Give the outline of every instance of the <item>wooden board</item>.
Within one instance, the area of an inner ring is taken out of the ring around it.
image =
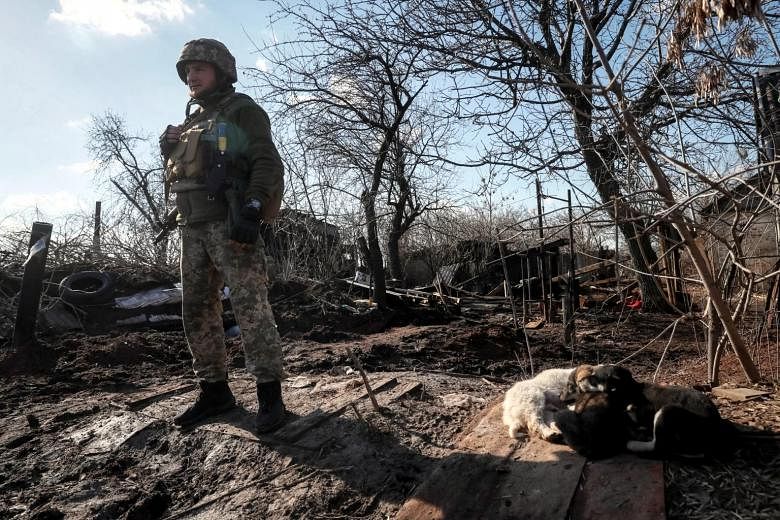
[[[468,520],[491,519],[564,520],[579,479],[585,460],[566,447],[535,439],[527,442],[510,439],[501,420],[501,402],[492,405],[473,429],[459,442],[457,451],[443,459],[427,480],[419,486],[414,495],[403,505],[396,518],[400,520]]]
[[[285,425],[274,433],[274,437],[290,442],[294,441],[329,418],[341,413],[353,403],[368,396],[365,386],[361,386],[321,406],[310,413]],[[394,386],[397,382],[396,377],[384,377],[380,379],[370,378],[369,382],[375,394]]]
[[[542,318],[526,323],[523,327],[524,329],[535,330],[541,328],[545,325],[546,321],[544,318]]]
[[[587,463],[583,473],[583,484],[575,496],[572,508],[572,520],[601,520],[605,519],[646,520],[665,520],[663,463],[655,460],[641,459],[633,455],[626,454],[604,460]]]
[[[742,387],[736,388],[730,388],[716,387],[712,389],[712,395],[736,401],[745,401],[770,395],[770,392],[756,390]]]
[[[150,405],[155,402],[163,400],[173,396],[180,395],[196,389],[195,383],[187,383],[175,382],[150,389],[149,389],[127,396],[123,399],[113,399],[111,403],[120,408],[128,410],[140,410]]]

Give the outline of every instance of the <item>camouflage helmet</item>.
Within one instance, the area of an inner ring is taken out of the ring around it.
[[[202,38],[187,42],[182,49],[181,54],[176,64],[178,74],[182,81],[186,83],[186,70],[185,66],[187,62],[196,61],[201,61],[210,63],[222,72],[229,83],[232,84],[237,81],[237,75],[235,61],[234,57],[224,44],[214,39]]]

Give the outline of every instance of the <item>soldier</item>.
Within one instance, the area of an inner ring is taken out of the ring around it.
[[[283,183],[283,165],[271,137],[270,122],[266,112],[248,96],[235,92],[233,85],[237,80],[235,60],[224,44],[214,39],[198,39],[186,43],[176,64],[177,73],[189,90],[185,121],[180,125],[169,125],[159,141],[166,164],[167,190],[176,194],[177,223],[181,232],[181,265],[184,329],[200,391],[196,401],[173,419],[177,426],[184,427],[235,407],[235,399],[227,383],[226,353],[222,320],[221,290],[224,284],[229,287],[232,306],[241,331],[247,371],[256,377],[259,408],[256,426],[260,433],[278,428],[284,420],[285,410],[281,395],[282,359],[280,340],[268,298],[268,273],[264,242],[261,233],[262,221],[274,218],[280,206]]]

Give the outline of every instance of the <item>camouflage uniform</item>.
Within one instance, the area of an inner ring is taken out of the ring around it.
[[[204,143],[200,133],[191,134],[199,143],[188,152],[185,141],[171,144],[161,139],[161,149],[168,165],[170,191],[175,193],[182,239],[181,270],[183,293],[183,319],[186,338],[193,357],[194,372],[201,381],[212,382],[225,380],[227,371],[220,291],[225,283],[230,289],[232,307],[241,330],[247,370],[257,378],[258,383],[283,379],[281,344],[268,298],[268,262],[262,237],[253,244],[238,244],[229,240],[232,210],[222,192],[215,194],[207,189],[208,171],[192,171],[180,166],[186,156],[202,157]],[[210,128],[215,120],[226,124],[229,156],[228,182],[235,180],[241,187],[240,204],[249,199],[259,200],[265,208],[279,205],[283,181],[282,162],[271,138],[270,123],[267,114],[247,96],[235,93],[231,83],[236,81],[235,60],[224,45],[215,40],[201,39],[186,43],[176,69],[185,83],[187,61],[205,61],[213,64],[225,77],[221,89],[189,103],[182,135],[199,126]],[[190,104],[197,104],[200,108],[189,116]]]
[[[224,379],[226,371],[220,290],[224,282],[230,289],[230,298],[243,340],[247,371],[256,376],[258,383],[283,379],[281,344],[268,298],[268,271],[264,245],[261,237],[252,247],[244,248],[228,241],[224,220],[181,227],[182,245],[181,263],[183,290],[183,318],[186,336],[193,356],[193,367],[197,378],[209,381]]]

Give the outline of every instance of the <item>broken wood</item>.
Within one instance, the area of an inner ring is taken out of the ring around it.
[[[196,385],[192,383],[187,384],[179,384],[171,388],[161,390],[159,389],[150,394],[146,394],[140,397],[122,402],[118,401],[112,401],[111,404],[116,407],[127,410],[138,411],[155,402],[174,396],[183,394],[196,389]]]
[[[366,390],[362,387],[335,399],[306,415],[281,427],[280,429],[273,433],[273,437],[290,442],[294,442],[310,430],[329,419],[344,412],[352,403],[360,400],[367,396]],[[378,393],[387,389],[398,383],[396,377],[386,377],[379,380],[373,387],[373,392]]]
[[[360,374],[364,384],[367,392],[375,411],[380,411],[380,408],[376,400],[375,396],[368,379],[360,361],[354,353],[351,348],[347,347],[346,349],[352,361],[355,365]]]
[[[737,388],[730,388],[716,387],[712,389],[712,395],[736,401],[747,401],[770,395],[770,392],[741,387]]]
[[[524,328],[527,329],[532,330],[536,330],[541,328],[545,325],[546,321],[543,317],[538,319],[534,320],[524,325]]]

